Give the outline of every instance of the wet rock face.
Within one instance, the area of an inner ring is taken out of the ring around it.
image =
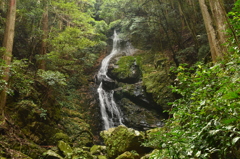
[[[153,109],[148,109],[141,105],[137,105],[127,98],[122,98],[118,104],[121,105],[124,116],[124,124],[128,125],[127,126],[141,131],[156,127],[162,127],[164,123],[159,120],[162,118],[161,113]]]
[[[114,81],[109,81],[103,82],[103,87],[108,90],[114,90],[114,98],[116,103],[122,112],[123,118],[123,124],[129,127],[133,128],[137,130],[146,130],[150,129],[154,127],[160,127],[164,124],[160,121],[165,118],[164,114],[162,112],[162,107],[158,105],[153,101],[152,96],[147,93],[142,81],[142,73],[140,67],[140,63],[136,57],[132,56],[120,56],[112,58],[110,62],[107,75]]]

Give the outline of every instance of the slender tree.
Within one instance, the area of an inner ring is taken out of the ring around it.
[[[5,48],[5,52],[2,57],[3,61],[5,62],[5,66],[2,67],[3,71],[3,80],[7,83],[9,79],[10,67],[9,65],[11,64],[12,57],[13,41],[14,37],[14,33],[16,14],[16,6],[17,0],[9,0],[9,6],[7,16],[6,25],[4,34],[3,47]],[[5,117],[4,112],[5,107],[6,103],[7,95],[7,84],[3,89],[0,94],[0,122],[3,122]]]
[[[199,44],[197,38],[196,28],[196,24],[194,24],[194,19],[198,18],[196,16],[196,10],[194,6],[195,6],[194,1],[189,1],[187,0],[187,2],[180,0],[178,0],[179,14],[180,12],[181,17],[182,17],[185,24],[191,33],[194,41],[195,43],[196,48],[200,47],[199,46]],[[193,15],[191,16],[189,15],[187,11],[183,10],[185,9],[184,4],[184,3],[193,8],[190,10],[193,11]]]

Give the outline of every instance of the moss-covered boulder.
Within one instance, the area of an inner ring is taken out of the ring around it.
[[[46,159],[79,159],[97,159],[97,156],[92,155],[89,150],[91,149],[86,147],[80,148],[74,148],[72,147],[68,144],[62,141],[59,141],[57,149],[52,148],[52,149],[45,152],[44,155]]]
[[[101,155],[105,154],[106,150],[106,146],[98,145],[93,145],[90,150],[90,153],[93,155]]]
[[[117,157],[116,159],[140,159],[140,158],[139,154],[135,152],[131,152],[127,151],[128,152],[125,152]]]
[[[73,150],[73,154],[71,159],[95,159],[96,157],[92,155],[89,151],[86,151],[81,148],[76,148]]]
[[[52,150],[48,150],[48,151],[44,153],[45,158],[48,159],[63,159],[63,157],[58,154],[54,151]]]
[[[98,155],[97,158],[98,159],[107,159],[107,157],[102,155]]]
[[[139,57],[129,56],[123,56],[121,57],[116,57],[111,60],[109,66],[107,75],[113,79],[121,82],[130,83],[135,83],[139,81],[141,77],[140,62],[140,61]]]
[[[155,64],[146,64],[142,65],[143,72],[143,79],[142,77],[143,83],[144,88],[145,86],[146,91],[159,106],[162,110],[168,110],[172,107],[167,104],[175,100],[175,96],[172,92],[172,89],[168,86],[172,85],[173,81],[171,78],[170,74],[171,74],[170,70],[171,64],[168,60],[160,58],[156,63],[158,64],[153,65]]]
[[[156,127],[161,127],[165,124],[160,120],[164,118],[163,117],[161,112],[151,108],[150,105],[148,108],[148,104],[142,105],[142,103],[137,103],[137,104],[133,102],[127,98],[122,98],[121,100],[117,101],[117,104],[121,106],[121,109],[123,113],[123,117],[124,123],[125,124],[132,128],[143,131],[143,130],[147,130]]]
[[[59,141],[58,145],[57,145],[59,149],[62,153],[64,156],[71,156],[73,153],[73,149],[70,147],[71,146],[63,141]]]
[[[107,148],[106,150],[107,152],[107,157],[110,159],[114,159],[121,154],[127,151],[136,151],[140,156],[148,152],[149,152],[149,148],[144,147],[140,144],[144,141],[144,133],[130,128],[125,127],[127,126],[120,125],[120,126],[103,131],[100,134],[101,136],[104,140],[104,142]]]
[[[138,82],[133,84],[129,84],[120,82],[119,84],[118,82],[118,87],[119,88],[115,89],[115,96],[116,98],[120,98],[127,97],[132,99],[132,100],[146,104],[150,104],[150,103],[147,93],[146,94],[145,89],[142,82]]]
[[[68,135],[64,133],[61,132],[57,133],[53,136],[53,140],[55,140],[52,142],[57,143],[56,141],[60,141],[61,140],[67,143],[71,142],[70,141],[70,139]]]

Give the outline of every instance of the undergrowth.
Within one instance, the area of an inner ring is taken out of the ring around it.
[[[165,127],[156,132],[151,134],[149,140],[145,145],[154,147],[161,150],[151,156],[152,159],[158,158],[159,159],[168,157],[169,158],[233,158],[239,158],[240,154],[239,150],[240,144],[240,119],[239,115],[240,111],[240,62],[239,54],[233,54],[229,59],[224,62],[219,63],[206,65],[199,63],[189,68],[183,65],[174,70],[177,75],[176,86],[172,86],[173,92],[180,94],[182,97],[171,103],[172,107],[171,111],[168,113],[172,114],[173,118],[167,121]]]

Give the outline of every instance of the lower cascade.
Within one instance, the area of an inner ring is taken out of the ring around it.
[[[98,71],[97,78],[100,83],[100,84],[97,91],[98,91],[99,97],[101,114],[104,126],[105,131],[106,130],[112,127],[115,127],[123,124],[122,121],[122,115],[120,110],[117,106],[115,102],[113,97],[114,91],[112,90],[109,91],[104,89],[103,86],[103,81],[109,81],[109,82],[113,81],[112,79],[107,76],[107,72],[109,63],[112,57],[113,57],[119,53],[120,51],[120,40],[116,31],[114,31],[113,40],[113,47],[111,53],[103,59],[100,70]]]

